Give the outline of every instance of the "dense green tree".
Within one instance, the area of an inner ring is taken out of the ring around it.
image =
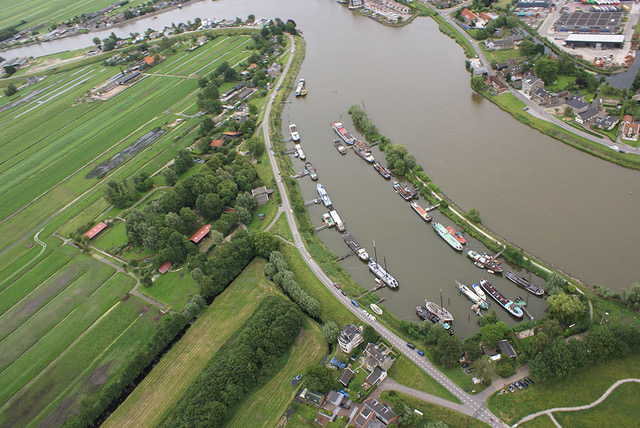
[[[534,67],[535,75],[541,79],[548,85],[555,83],[557,79],[558,71],[558,67],[557,63],[553,60],[546,57],[542,57],[535,63]]]
[[[116,43],[117,42],[110,38],[106,38],[102,40],[103,52],[105,52],[112,51],[115,47]]]
[[[372,326],[366,324],[363,329],[363,344],[374,343],[374,344],[378,342],[379,336],[379,335]]]
[[[440,339],[444,337],[448,337],[449,335],[448,331],[440,324],[435,324],[429,331],[424,341],[429,345],[436,345],[439,343]]]
[[[257,256],[262,257],[266,259],[271,254],[277,250],[280,242],[274,235],[268,232],[262,231],[258,231],[250,234],[251,241]]]
[[[569,323],[577,321],[585,312],[586,308],[583,302],[576,296],[567,295],[564,292],[556,295],[551,296],[547,299],[549,315],[565,323]]]
[[[498,321],[498,322],[491,324],[486,325],[480,328],[483,344],[486,346],[492,347],[496,346],[499,341],[503,339],[510,330],[510,328],[508,324],[502,321]]]
[[[553,295],[561,293],[564,288],[566,281],[562,276],[555,272],[552,273],[547,276],[547,294],[552,296]]]
[[[623,288],[623,300],[626,306],[635,311],[640,311],[640,284],[634,282],[629,290]]]
[[[144,172],[140,172],[140,173],[134,176],[133,179],[135,189],[139,192],[145,192],[153,187],[153,182],[148,173]]]
[[[13,83],[9,83],[9,84],[5,90],[4,91],[5,96],[9,97],[13,95],[18,91],[17,87]]]
[[[457,338],[448,334],[440,338],[435,348],[435,352],[434,356],[436,361],[447,367],[453,367],[458,361],[462,353],[462,348]]]
[[[471,77],[471,88],[477,92],[480,92],[486,89],[487,86],[484,79],[481,76],[475,75]]]
[[[589,355],[592,360],[596,362],[604,362],[616,355],[618,350],[617,341],[610,328],[606,325],[596,325],[591,330],[586,339],[586,347],[588,350]]]
[[[482,349],[480,348],[480,344],[478,339],[472,336],[465,339],[462,344],[463,350],[465,352],[468,361],[474,361],[481,357],[483,353]]]
[[[568,376],[575,368],[573,357],[571,352],[563,340],[556,340],[536,356],[536,357],[530,365],[532,375],[536,378],[538,378],[544,382],[548,382]]]
[[[307,371],[304,378],[304,384],[309,390],[325,394],[329,392],[335,379],[335,371],[321,365],[312,365]]]
[[[481,224],[482,223],[480,213],[478,209],[474,208],[470,208],[467,213],[466,217],[473,223],[477,224]]]
[[[323,325],[322,329],[322,333],[325,340],[329,345],[334,345],[338,342],[338,337],[340,334],[340,329],[336,323],[332,321],[328,321]]]
[[[162,172],[163,177],[165,181],[168,186],[173,186],[177,183],[178,179],[177,175],[173,169],[171,168],[164,168]]]

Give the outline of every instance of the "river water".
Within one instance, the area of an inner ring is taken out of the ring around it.
[[[90,45],[92,37],[105,37],[113,30],[119,37],[200,17],[231,18],[247,16],[293,18],[304,32],[308,50],[300,75],[308,81],[309,93],[305,99],[293,99],[284,108],[282,124],[297,123],[305,153],[316,169],[347,228],[372,255],[374,238],[380,262],[385,254],[389,270],[400,282],[399,291],[383,290],[378,293],[387,299],[384,305],[404,319],[415,320],[415,306],[427,299],[439,301],[441,289],[444,302],[456,318],[456,331],[465,335],[475,330],[475,321],[467,300],[456,293],[455,280],[470,285],[485,276],[511,299],[527,293],[505,280],[475,268],[464,255],[456,253],[395,194],[391,186],[351,151],[343,157],[333,148],[330,122],[341,119],[350,131],[355,132],[347,111],[351,104],[363,105],[383,134],[408,147],[435,183],[464,210],[475,206],[480,212],[485,225],[500,235],[589,284],[599,284],[618,291],[640,280],[638,261],[640,254],[640,174],[589,156],[545,136],[516,121],[470,89],[462,51],[453,41],[441,34],[432,19],[422,18],[403,28],[387,28],[355,13],[332,0],[223,0],[205,1],[118,28],[16,50],[15,54],[41,55]],[[357,281],[369,289],[375,283],[365,264],[351,256],[341,263]],[[325,230],[318,233],[327,247],[341,256],[350,252],[335,230]],[[300,182],[305,199],[316,198],[315,184],[305,177]],[[544,312],[545,302],[530,295],[529,306],[538,319]],[[318,205],[308,208],[314,224],[319,225],[323,211]],[[493,303],[500,317],[512,323],[510,317]],[[472,240],[467,247],[484,252],[480,244]],[[303,170],[302,162],[294,158],[295,170]],[[384,156],[375,148],[372,154],[383,161]],[[434,219],[450,223],[436,211]],[[543,286],[543,281],[534,277],[533,282]]]

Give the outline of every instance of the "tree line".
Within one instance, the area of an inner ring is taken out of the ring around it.
[[[235,337],[216,354],[188,389],[160,426],[166,427],[187,426],[194,428],[201,427],[220,427],[229,421],[240,402],[246,397],[248,393],[266,380],[285,363],[283,357],[290,349],[302,326],[302,314],[296,305],[278,296],[272,296],[265,299]]]

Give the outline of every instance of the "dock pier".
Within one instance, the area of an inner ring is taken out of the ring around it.
[[[359,299],[369,293],[375,292],[380,289],[385,287],[386,285],[384,282],[380,281],[381,282],[377,283],[375,287],[367,291],[361,295],[356,298],[357,299]]]
[[[321,198],[317,198],[309,201],[306,201],[304,204],[305,207],[315,204],[317,204],[321,203],[322,199]]]
[[[351,252],[343,256],[341,256],[335,259],[334,261],[341,261],[353,255],[354,253]]]
[[[325,224],[322,225],[315,228],[315,232],[316,232],[326,229],[328,226]]]
[[[439,204],[435,204],[437,205],[431,206],[425,209],[428,212],[432,211],[436,209],[441,205]]]

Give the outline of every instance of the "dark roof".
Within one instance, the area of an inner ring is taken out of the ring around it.
[[[384,372],[379,366],[376,366],[372,372],[365,380],[365,382],[370,383],[368,384],[373,385],[377,382]]]
[[[347,343],[353,340],[353,339],[357,334],[361,334],[360,330],[356,326],[352,324],[347,324],[349,325],[345,325],[341,332],[340,337],[340,339],[346,343]]]
[[[379,422],[377,426],[385,426],[391,423],[398,423],[398,416],[390,409],[380,402],[373,398],[370,398],[365,400],[359,413],[353,421],[356,427],[362,427],[369,426],[368,422],[375,420]]]
[[[347,387],[349,383],[354,376],[354,375],[353,371],[349,368],[345,368],[338,379],[338,381],[344,385],[346,387]]]
[[[398,416],[388,407],[374,398],[368,398],[364,403],[376,413],[378,417],[384,421],[387,424],[391,423],[392,420]]]
[[[191,241],[197,244],[209,233],[211,229],[211,225],[206,225],[201,228],[193,235],[191,236],[190,241]]]
[[[386,357],[378,347],[378,346],[372,343],[368,343],[365,349],[364,353],[367,354],[367,353],[377,361],[378,363],[382,363]]]
[[[512,358],[516,357],[517,355],[515,351],[511,345],[507,340],[502,340],[498,343],[498,347],[500,350],[500,352]]]
[[[98,224],[84,234],[84,236],[88,237],[90,240],[107,227],[107,225],[103,222],[99,222]]]
[[[587,106],[588,104],[583,98],[575,97],[573,99],[566,101],[566,103],[565,104],[575,109],[581,109]]]
[[[344,395],[337,391],[333,390],[331,391],[330,391],[326,397],[325,404],[328,402],[334,404],[335,406],[339,406],[342,402],[344,398]]]

